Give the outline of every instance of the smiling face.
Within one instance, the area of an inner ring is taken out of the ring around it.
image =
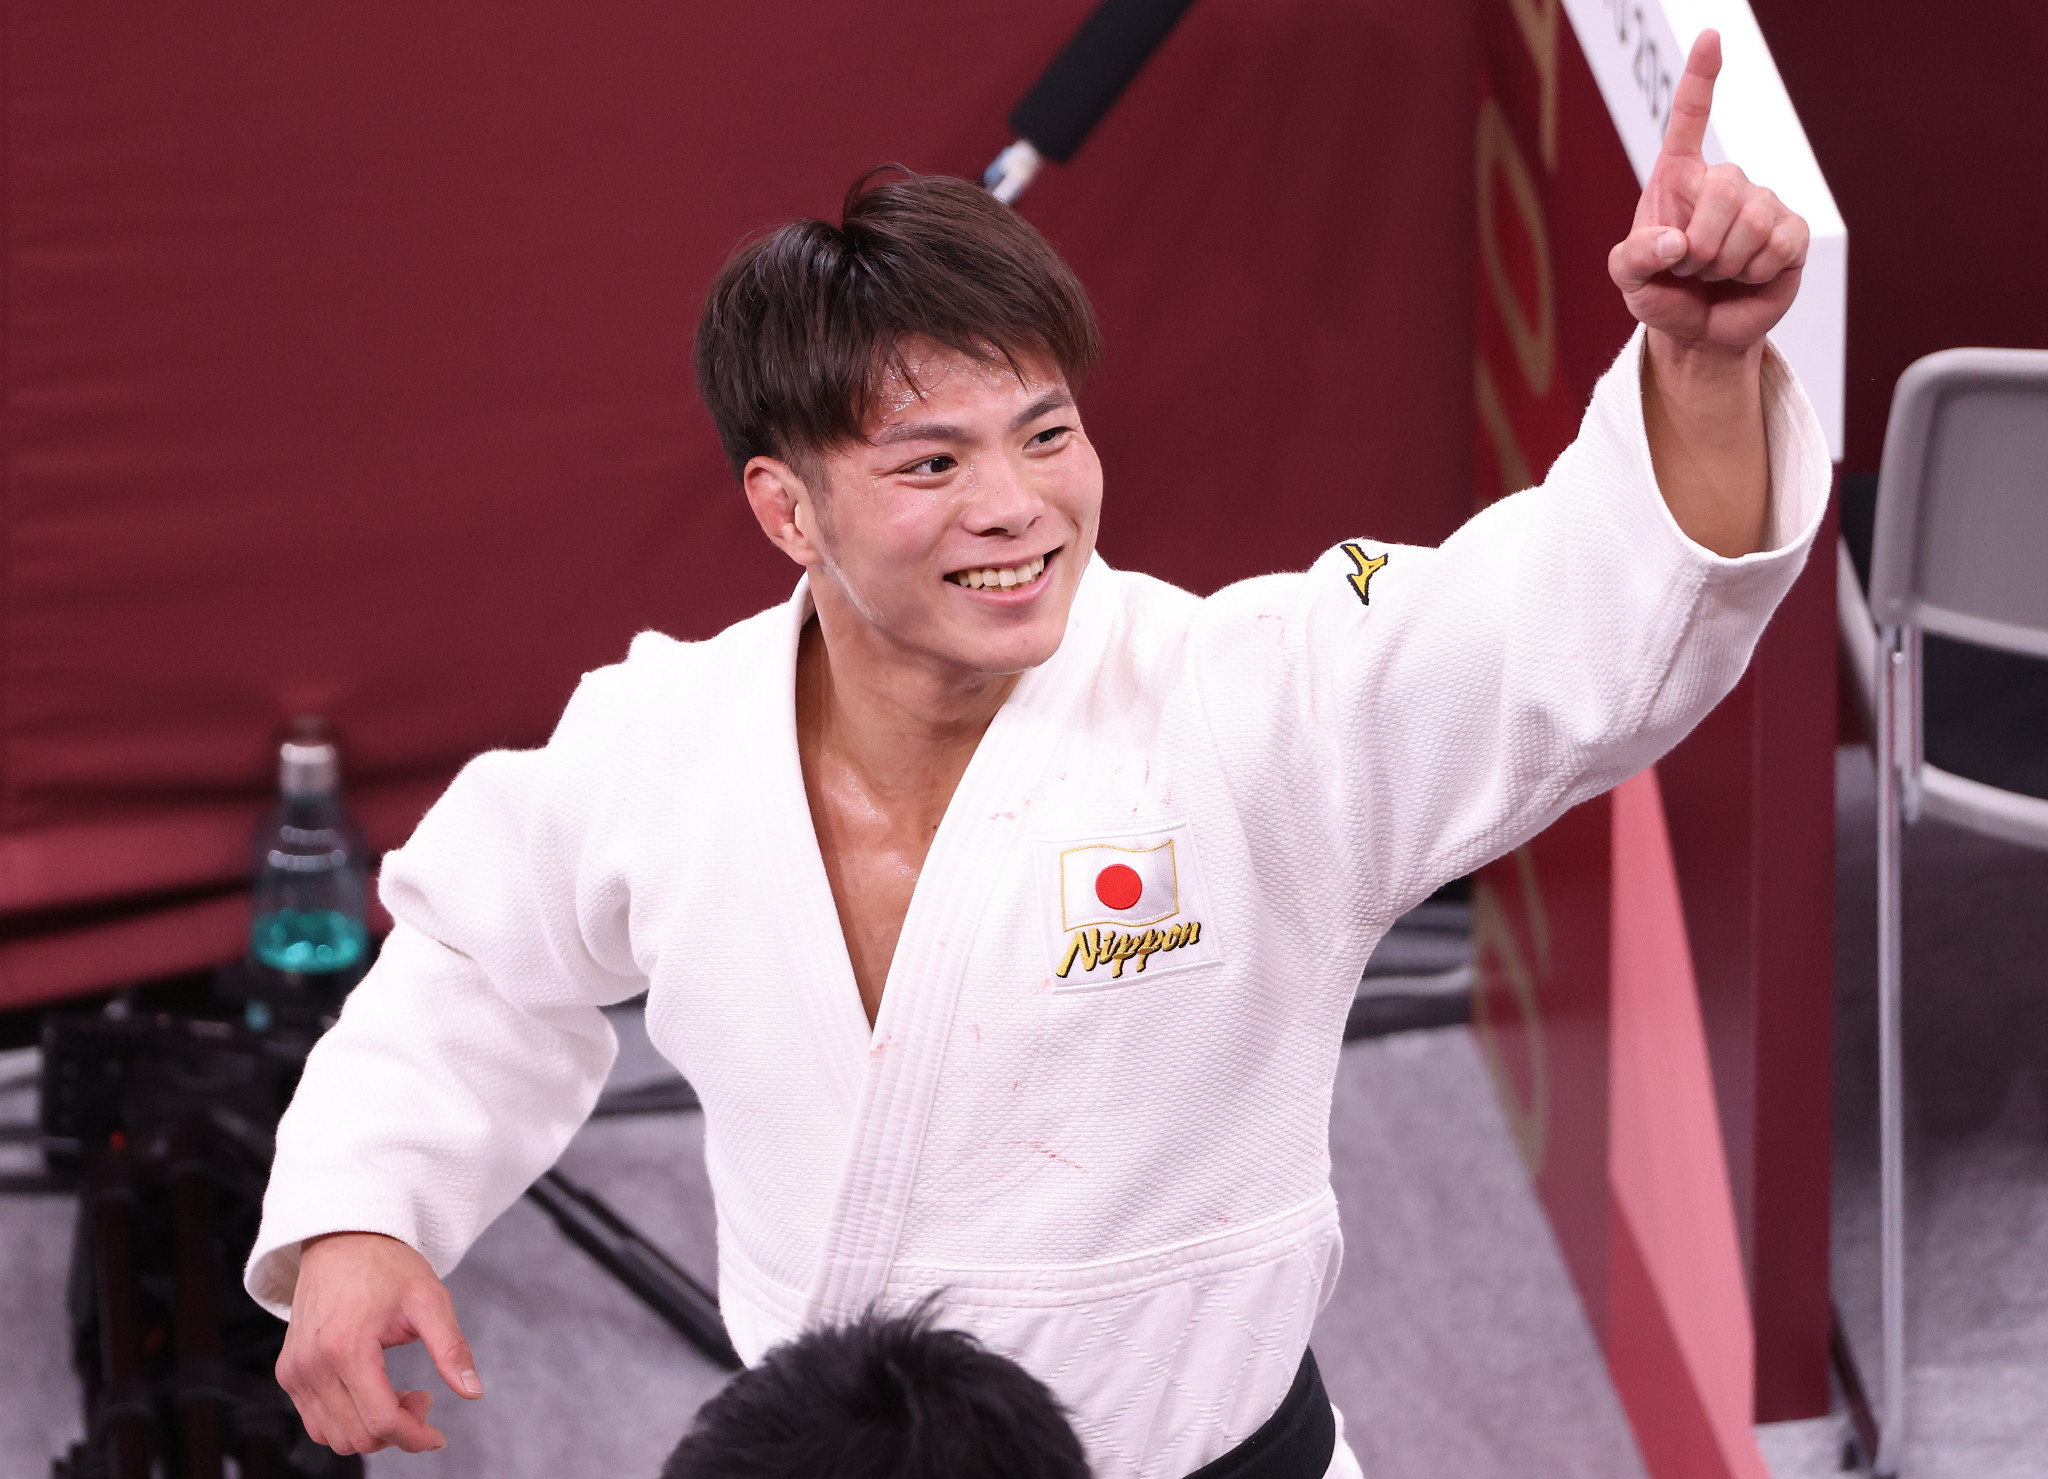
[[[1004,364],[988,365],[932,342],[913,340],[903,347],[910,378],[893,369],[883,381],[862,441],[835,445],[797,469],[775,458],[755,457],[742,476],[750,502],[769,537],[810,572],[812,593],[835,664],[846,659],[916,667],[949,688],[1012,675],[1048,660],[1060,644],[1077,586],[1095,546],[1102,489],[1101,468],[1063,377],[1049,363],[1025,358],[1021,378]]]

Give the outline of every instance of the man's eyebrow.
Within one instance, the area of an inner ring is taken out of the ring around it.
[[[1054,410],[1074,406],[1075,402],[1070,391],[1063,387],[1047,392],[1018,414],[1011,423],[1011,431],[1019,430],[1033,420]]]
[[[904,423],[882,429],[871,440],[871,444],[879,447],[910,441],[964,441],[970,439],[970,432],[954,423]],[[1014,417],[1009,428],[1014,432],[1048,412],[1075,405],[1071,392],[1063,388],[1048,391]]]
[[[886,428],[870,439],[873,445],[880,446],[909,441],[927,440],[946,441],[963,441],[968,439],[968,431],[956,425],[943,423],[905,423]]]

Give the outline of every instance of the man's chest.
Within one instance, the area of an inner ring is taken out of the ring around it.
[[[1330,941],[1319,933],[1269,929],[1244,825],[1223,775],[1173,744],[1131,745],[1084,735],[1057,748],[1028,783],[1014,770],[969,773],[919,860],[912,839],[831,850],[836,829],[785,799],[774,814],[790,825],[778,836],[753,797],[721,795],[734,844],[714,871],[708,849],[686,870],[650,858],[631,883],[633,932],[651,981],[649,1022],[657,1044],[698,1088],[736,1175],[797,1179],[829,1201],[864,1139],[897,1122],[938,1127],[919,1174],[939,1206],[957,1209],[1021,1177],[1030,1183],[1049,1245],[1092,1257],[1100,1198],[1161,1156],[1212,1092],[1216,1072],[1237,1080],[1277,1063],[1320,1062],[1315,1046],[1334,1041],[1342,1003],[1320,990]],[[1233,1219],[1300,1190],[1292,1173],[1270,1199],[1217,1188],[1215,1215]],[[875,947],[867,980],[888,985],[873,1019],[862,1013],[858,956]],[[1245,1093],[1293,1112],[1292,1087],[1247,1083]],[[1158,1236],[1179,1236],[1178,1210],[1161,1209]],[[730,876],[754,879],[741,896],[723,891]]]
[[[854,1021],[879,1034],[889,1027],[880,1003],[888,991],[949,994],[961,988],[1063,994],[1142,985],[1229,954],[1228,894],[1243,883],[1244,832],[1222,779],[1167,745],[1137,746],[1083,734],[1062,745],[1032,782],[970,774],[960,783],[943,815],[918,822],[814,786],[779,806],[780,833],[765,815],[749,820],[757,799],[728,794],[716,798],[736,842],[723,868],[670,869],[652,857],[631,884],[636,952],[649,962],[674,962],[694,978],[692,994],[701,1012],[722,1016],[711,982],[731,983],[733,1008],[758,1022],[770,992],[830,993],[829,1017],[864,1006]],[[774,960],[785,950],[833,968],[769,986],[756,972],[782,976]],[[703,970],[731,954],[737,975]]]
[[[1214,791],[1172,746],[1134,742],[1130,734],[1095,734],[1082,725],[1056,746],[1038,775],[1003,774],[972,751],[928,767],[921,787],[878,785],[826,745],[802,744],[804,801],[839,933],[869,1025],[878,1025],[908,924],[955,913],[943,902],[961,895],[974,914],[1014,919],[1017,904],[1028,900],[1030,951],[1001,948],[1000,974],[1025,972],[1069,988],[1134,978],[1173,955],[1171,969],[1215,959],[1214,938],[1202,940],[1208,888],[1186,803]],[[949,949],[974,948],[956,937]]]
[[[910,824],[836,798],[819,798],[813,793],[812,814],[818,849],[856,987],[871,1026],[877,1018],[891,965],[936,828],[934,824]]]

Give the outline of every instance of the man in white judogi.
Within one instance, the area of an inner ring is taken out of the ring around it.
[[[1326,1150],[1329,1098],[1347,1005],[1370,949],[1403,909],[1658,757],[1728,690],[1806,553],[1831,474],[1813,411],[1764,337],[1795,295],[1807,231],[1770,193],[1699,157],[1719,48],[1709,32],[1678,87],[1668,144],[1610,269],[1642,326],[1596,391],[1580,435],[1538,488],[1498,503],[1435,550],[1348,541],[1299,574],[1259,578],[1200,600],[1094,557],[1103,476],[1073,399],[1096,348],[1087,301],[1062,262],[1019,217],[962,182],[912,177],[855,189],[841,226],[797,222],[740,253],[715,284],[698,340],[699,381],[761,527],[806,572],[790,602],[698,644],[642,634],[624,663],[587,675],[546,748],[475,759],[383,871],[395,933],[310,1063],[284,1124],[248,1287],[292,1323],[278,1371],[314,1438],[342,1453],[439,1447],[426,1392],[393,1393],[381,1349],[423,1338],[452,1390],[483,1393],[440,1276],[561,1149],[592,1106],[615,1047],[600,1007],[647,991],[650,1035],[700,1092],[718,1214],[721,1308],[748,1360],[798,1330],[945,1291],[944,1316],[1030,1368],[1068,1404],[1098,1476],[1183,1476],[1233,1450],[1283,1407],[1340,1255]],[[1340,1436],[1314,1471],[1357,1473]]]

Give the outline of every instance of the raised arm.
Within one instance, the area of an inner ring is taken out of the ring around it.
[[[1286,846],[1260,862],[1273,879],[1308,865],[1351,881],[1361,917],[1378,921],[1537,831],[1562,812],[1653,762],[1690,729],[1737,681],[1771,612],[1797,574],[1823,511],[1832,473],[1822,429],[1793,374],[1764,338],[1795,298],[1809,238],[1805,222],[1731,164],[1708,167],[1701,153],[1720,57],[1719,36],[1702,33],[1675,94],[1671,125],[1626,237],[1610,254],[1610,272],[1642,328],[1596,387],[1579,435],[1537,487],[1497,502],[1432,551],[1359,540],[1330,551],[1305,576],[1258,579],[1212,597],[1197,630],[1214,730],[1248,815],[1296,817]]]
[[[1638,204],[1630,234],[1610,252],[1610,272],[1633,314],[1648,330],[1642,377],[1644,424],[1659,487],[1678,525],[1695,543],[1728,557],[1761,550],[1766,529],[1768,476],[1761,375],[1765,337],[1796,297],[1809,239],[1808,225],[1770,190],[1754,184],[1732,162],[1708,167],[1701,153],[1721,58],[1719,33],[1708,29],[1698,37],[1676,88],[1664,145]]]

